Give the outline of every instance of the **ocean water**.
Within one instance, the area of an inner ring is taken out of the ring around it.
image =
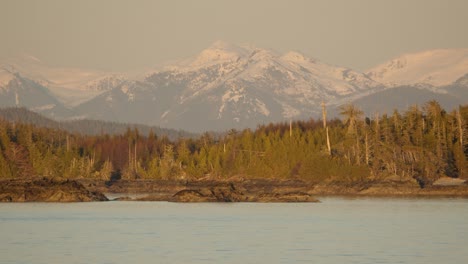
[[[205,204],[181,204],[161,202],[41,203],[16,204],[0,203],[0,263],[251,263],[453,263],[468,263],[468,199],[441,199],[333,198],[321,197],[321,203],[298,204],[217,203]]]

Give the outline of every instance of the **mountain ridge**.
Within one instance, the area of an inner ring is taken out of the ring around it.
[[[49,118],[43,115],[30,110],[26,108],[10,107],[0,108],[0,118],[10,122],[20,123],[32,125],[40,127],[55,129],[62,129],[72,133],[78,133],[84,135],[100,135],[104,134],[113,135],[120,135],[125,133],[129,129],[137,129],[140,134],[147,136],[152,133],[159,137],[167,137],[171,140],[175,140],[182,137],[185,138],[193,138],[199,135],[190,132],[179,130],[167,129],[156,126],[149,126],[140,124],[130,123],[125,124],[121,123],[97,120],[77,120],[57,121]]]
[[[453,79],[463,72],[468,75],[468,49],[434,51],[403,55],[363,73],[349,68],[331,65],[309,57],[297,51],[281,53],[248,45],[241,46],[219,41],[192,57],[147,73],[141,78],[130,78],[123,74],[107,73],[82,70],[62,70],[55,74],[53,68],[44,70],[40,61],[33,60],[26,68],[38,68],[42,75],[56,78],[35,80],[34,74],[17,72],[18,76],[33,83],[25,90],[31,94],[45,88],[54,99],[34,103],[24,100],[14,102],[14,91],[20,91],[9,84],[17,77],[6,74],[5,63],[0,70],[0,106],[24,106],[58,119],[100,119],[108,121],[154,125],[199,132],[213,130],[241,129],[267,123],[320,116],[322,100],[326,103],[332,114],[342,103],[359,102],[359,98],[370,98],[389,89],[401,87],[417,87],[430,91],[426,96],[436,97],[443,94],[459,95],[461,101],[465,100],[464,85],[461,78]],[[419,92],[410,88],[407,93],[402,89],[397,89],[407,101],[419,101],[414,97]],[[435,61],[428,67],[421,67],[417,65],[429,65],[431,54],[436,54]],[[395,103],[394,99],[381,102],[389,105]],[[414,82],[409,82],[410,74],[414,74]],[[448,58],[444,58],[443,54],[449,54]]]

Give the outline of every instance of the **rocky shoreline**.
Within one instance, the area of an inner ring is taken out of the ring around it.
[[[71,180],[58,178],[35,178],[31,179],[22,179],[0,180],[0,202],[80,202],[103,201],[108,201],[107,197],[98,191],[90,191],[82,184],[75,180]]]
[[[122,180],[111,182],[100,182],[84,180],[80,182],[92,190],[97,190],[104,193],[127,194],[135,198],[121,197],[120,200],[191,202],[221,202],[225,200],[230,201],[253,202],[289,202],[312,201],[314,196],[366,196],[377,197],[381,196],[400,197],[468,197],[468,187],[467,183],[456,185],[428,185],[423,188],[415,181],[370,181],[354,183],[338,182],[316,183],[299,180],[241,179],[230,179],[222,180],[187,181],[153,180]]]
[[[271,202],[320,202],[308,193],[297,191],[284,191],[266,192],[254,193],[242,187],[238,187],[232,183],[219,183],[215,185],[197,188],[189,188],[181,190],[172,195],[165,196],[154,196],[150,195],[136,199],[140,201],[151,201],[160,200],[172,202],[260,202],[264,203]]]
[[[149,180],[139,180],[127,181],[123,180],[112,182],[83,182],[85,186],[106,193],[139,194],[148,194],[133,200],[160,201],[182,201],[186,202],[195,201],[223,201],[223,200],[251,202],[290,202],[313,201],[313,196],[368,196],[377,197],[381,196],[400,197],[468,197],[468,184],[448,185],[430,185],[422,187],[415,181],[370,181],[354,183],[338,182],[316,183],[299,180],[240,179],[229,179],[223,180],[181,181]],[[226,193],[227,189],[230,196],[228,198],[216,193]]]
[[[181,202],[317,202],[316,196],[361,196],[378,197],[382,196],[389,197],[468,197],[468,184],[462,183],[455,185],[432,185],[422,187],[414,181],[370,181],[354,183],[336,182],[316,183],[299,180],[241,179],[231,179],[221,180],[217,179],[193,181],[153,180],[127,180],[107,181],[88,179],[80,179],[74,180],[62,179],[37,178],[33,179],[12,179],[0,181],[0,202],[71,202],[104,201],[108,200],[104,193],[111,194],[121,201],[158,201]]]

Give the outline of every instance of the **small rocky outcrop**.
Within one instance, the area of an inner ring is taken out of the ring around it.
[[[20,179],[4,180],[0,181],[0,202],[80,202],[103,201],[109,200],[101,192],[92,192],[88,190],[80,183],[74,180],[71,180],[59,178],[38,178],[34,179]]]
[[[250,193],[245,189],[241,188],[237,188],[234,184],[231,183],[226,185],[222,185],[197,189],[185,189],[180,191],[173,195],[170,201],[175,202],[317,202],[319,201],[307,193],[301,192],[292,192],[282,193],[278,192]]]
[[[175,202],[238,202],[247,201],[248,197],[240,190],[239,190],[232,184],[228,184],[226,185],[222,185],[197,189],[186,189],[179,191],[173,195],[170,201]]]

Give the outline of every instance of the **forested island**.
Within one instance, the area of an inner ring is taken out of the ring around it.
[[[444,111],[437,101],[429,101],[422,107],[412,106],[405,111],[366,117],[358,107],[350,104],[341,107],[341,119],[327,120],[325,108],[322,120],[299,121],[262,125],[253,130],[247,129],[241,131],[231,130],[223,134],[205,133],[201,136],[171,140],[166,136],[160,136],[151,131],[145,136],[136,128],[128,128],[125,133],[116,135],[105,134],[89,135],[68,132],[64,130],[41,127],[25,123],[0,120],[0,175],[2,186],[13,179],[59,178],[63,181],[77,181],[93,191],[161,193],[155,200],[169,200],[176,193],[207,198],[202,200],[212,201],[217,189],[222,194],[220,199],[226,199],[226,190],[240,196],[239,201],[257,201],[246,193],[260,193],[272,201],[283,201],[273,194],[283,189],[282,195],[292,195],[296,201],[307,200],[308,194],[431,195],[468,195],[467,185],[462,183],[468,176],[468,146],[467,142],[468,104],[450,112]],[[443,189],[438,183],[441,179],[449,184],[456,182],[458,186]],[[208,198],[202,195],[207,190],[211,191]]]

